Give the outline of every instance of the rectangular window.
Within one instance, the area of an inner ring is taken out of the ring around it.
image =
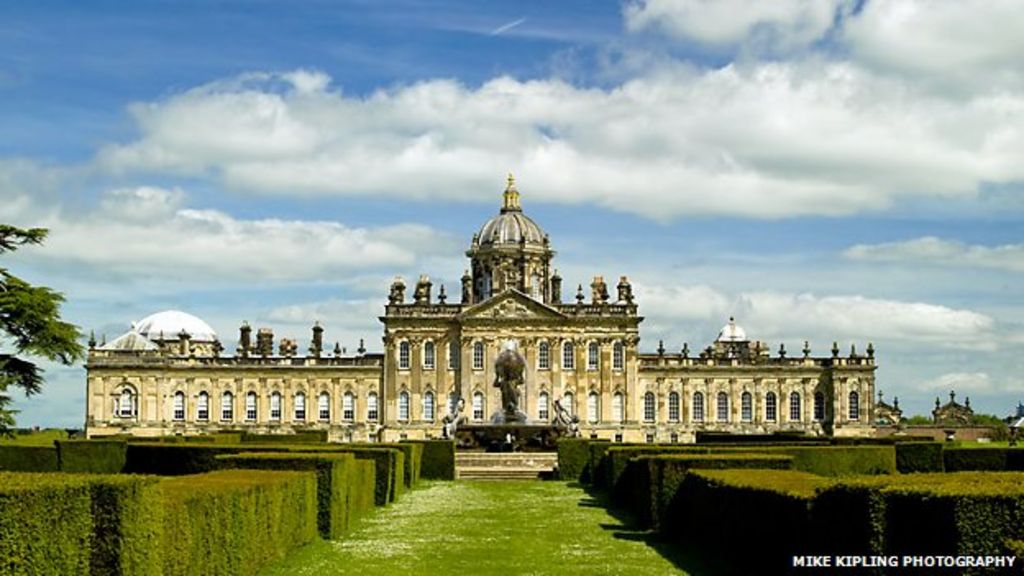
[[[752,395],[748,392],[744,392],[741,397],[741,420],[744,422],[750,422],[752,419]]]
[[[183,393],[179,392],[175,394],[174,398],[173,421],[183,421],[185,418],[185,398]]]
[[[593,371],[598,369],[599,359],[599,347],[597,343],[590,343],[588,347],[588,351],[587,370]]]
[[[408,370],[410,366],[410,343],[404,341],[399,344],[399,370]]]
[[[252,422],[257,419],[257,399],[255,394],[250,393],[246,397],[246,420]]]
[[[330,417],[330,398],[327,393],[323,393],[318,396],[318,421],[329,421]]]
[[[294,417],[296,421],[305,421],[306,411],[305,398],[304,394],[297,394],[294,399],[295,409],[294,413]]]
[[[378,418],[378,399],[376,394],[370,393],[367,398],[367,419],[370,421],[376,421]]]
[[[484,370],[484,345],[480,342],[476,342],[473,346],[473,370]]]
[[[571,342],[566,342],[563,344],[562,365],[563,370],[573,370],[575,365],[574,358],[574,349]]]
[[[279,393],[275,393],[271,395],[270,402],[270,419],[278,422],[281,418],[282,413],[281,402],[281,397]]]
[[[229,422],[233,420],[233,396],[229,393],[223,395],[222,400],[222,412],[221,417],[222,421],[229,421]]]
[[[409,394],[403,391],[399,396],[398,415],[398,420],[407,421],[410,419],[410,411]]]
[[[622,371],[624,368],[624,345],[620,342],[616,342],[613,347],[613,370],[618,371]]]
[[[197,420],[201,421],[205,421],[209,419],[209,397],[205,392],[199,394],[197,405]]]
[[[680,407],[679,394],[675,392],[669,393],[669,402],[668,409],[670,422],[679,422],[680,418]]]
[[[472,402],[473,410],[473,419],[477,421],[482,421],[484,417],[484,399],[483,394],[478,392],[474,394]]]
[[[460,350],[458,342],[451,342],[449,345],[449,351],[448,366],[449,370],[458,370],[460,363]]]
[[[550,370],[550,345],[546,342],[541,342],[538,351],[538,370]]]
[[[549,397],[547,393],[541,393],[538,398],[538,419],[542,421],[546,421],[550,418],[549,407]]]
[[[435,366],[435,346],[433,342],[426,342],[423,349],[424,355],[423,365],[425,370],[434,370]]]
[[[354,395],[351,393],[347,393],[343,395],[343,406],[342,404],[343,418],[346,421],[350,421],[354,420],[355,407],[354,404]]]
[[[656,399],[653,393],[647,392],[644,397],[644,420],[647,422],[654,422],[656,417]]]
[[[823,421],[825,418],[825,408],[824,395],[819,392],[814,395],[814,419],[817,421]]]
[[[716,415],[719,422],[729,422],[729,407],[728,396],[721,392],[717,397]]]
[[[624,421],[624,396],[620,393],[614,393],[612,400],[612,420],[618,423]]]

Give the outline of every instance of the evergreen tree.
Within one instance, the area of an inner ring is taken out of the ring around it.
[[[16,411],[8,408],[12,398],[6,394],[10,386],[20,387],[26,395],[40,393],[43,384],[42,369],[28,358],[43,358],[69,365],[83,357],[83,349],[79,343],[80,333],[74,325],[61,321],[59,308],[64,299],[62,295],[46,287],[34,286],[0,268],[0,368],[0,435],[10,435]],[[40,244],[46,236],[48,230],[39,228],[26,229],[0,224],[0,255],[29,244]]]

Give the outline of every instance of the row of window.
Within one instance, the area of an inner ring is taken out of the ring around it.
[[[538,355],[537,366],[539,370],[551,370],[551,351],[549,342],[543,341],[538,346]],[[423,345],[423,368],[427,370],[435,370],[436,360],[436,350],[434,342],[428,341]],[[400,370],[408,370],[411,365],[411,347],[409,342],[401,341],[398,348],[398,364]],[[571,342],[564,342],[562,348],[562,369],[571,370],[575,369],[575,348]],[[485,366],[485,348],[483,342],[474,342],[472,352],[473,370],[483,370]],[[625,349],[621,341],[613,344],[612,359],[612,370],[620,371],[624,369]],[[590,342],[587,347],[587,370],[597,370],[599,365],[600,348],[597,342]],[[459,345],[455,342],[451,342],[449,352],[449,370],[459,369]]]
[[[120,393],[115,409],[117,416],[123,418],[133,418],[137,416],[137,395],[127,388]],[[211,418],[211,401],[209,393],[203,391],[198,394],[195,404],[195,420],[208,422]],[[235,395],[231,392],[225,392],[221,395],[220,406],[220,421],[235,421]],[[330,421],[331,409],[330,395],[324,391],[317,397],[316,410],[316,421]],[[255,422],[258,418],[258,396],[254,391],[245,394],[244,421]],[[293,398],[293,421],[307,421],[307,403],[305,394],[299,391]],[[342,395],[341,412],[343,421],[354,421],[356,412],[355,397],[350,391]],[[279,421],[282,417],[283,398],[280,392],[272,392],[269,397],[269,421]],[[173,421],[184,421],[186,417],[186,395],[180,391],[174,394],[172,417]],[[372,392],[367,395],[366,404],[366,419],[375,422],[378,418],[378,396]]]
[[[778,398],[774,392],[766,392],[764,399],[764,421],[773,422],[778,420]],[[691,421],[698,422],[705,422],[705,398],[703,392],[695,392],[692,397],[691,412]],[[724,392],[719,392],[716,397],[716,422],[730,422],[729,396]],[[801,394],[794,391],[789,394],[789,422],[798,422],[803,419]],[[749,392],[742,392],[740,399],[740,419],[743,423],[753,421],[753,395]],[[645,422],[654,422],[656,418],[656,398],[653,392],[646,392],[643,399],[643,418]],[[668,394],[668,420],[677,423],[680,419],[680,396],[676,391]],[[821,421],[825,419],[825,395],[818,391],[813,397],[813,421]],[[849,420],[859,420],[859,394],[855,391],[848,393],[847,414]],[[613,420],[622,421],[622,395],[618,393],[613,396]],[[592,422],[597,420],[597,394],[592,392],[588,401],[593,404],[593,409],[587,409]]]

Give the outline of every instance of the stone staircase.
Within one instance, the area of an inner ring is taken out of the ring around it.
[[[456,479],[471,480],[523,480],[547,478],[552,477],[557,463],[557,454],[552,452],[498,453],[470,452],[457,452],[456,457]]]

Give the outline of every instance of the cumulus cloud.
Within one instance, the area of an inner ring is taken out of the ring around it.
[[[46,250],[32,252],[34,261],[69,266],[119,279],[183,282],[196,287],[216,283],[337,281],[353,271],[401,267],[415,263],[419,257],[454,246],[452,239],[422,224],[399,224],[374,228],[357,228],[326,220],[239,219],[221,211],[186,207],[186,194],[181,190],[146,186],[114,189],[103,194],[96,209],[80,210],[64,206],[37,207],[30,196],[8,191],[1,194],[10,206],[29,206],[33,225],[51,228]]]
[[[844,251],[844,256],[852,260],[879,262],[912,263],[948,266],[985,268],[1015,272],[1024,272],[1024,244],[1010,244],[995,246],[971,245],[956,241],[929,236],[910,240],[888,243],[855,245]]]
[[[708,70],[669,66],[609,89],[580,88],[557,80],[520,81],[502,76],[473,89],[451,80],[434,80],[377,92],[367,97],[350,97],[332,88],[321,73],[256,74],[204,86],[163,100],[131,107],[140,135],[135,141],[105,148],[99,162],[109,170],[208,175],[244,193],[377,196],[421,199],[478,200],[501,186],[499,174],[512,167],[527,198],[564,203],[588,202],[661,220],[687,215],[733,215],[768,218],[808,215],[845,215],[884,208],[907,196],[974,197],[981,182],[1008,182],[1023,178],[1024,94],[984,95],[960,107],[899,81],[844,63],[776,63]]]
[[[847,0],[775,0],[768,2],[751,2],[747,0],[641,0],[625,4],[623,14],[627,29],[631,31],[656,30],[676,39],[721,47],[727,47],[757,41],[760,45],[785,50],[806,46],[822,38],[832,26],[838,9],[849,10],[854,2]]]
[[[808,293],[792,293],[765,291],[730,294],[707,286],[678,287],[638,286],[637,292],[642,314],[657,327],[688,327],[696,324],[703,325],[703,334],[716,330],[731,315],[745,328],[750,338],[768,341],[802,341],[806,339],[816,343],[816,353],[825,353],[824,347],[831,347],[831,342],[890,343],[937,346],[941,348],[975,350],[994,350],[999,346],[995,335],[996,323],[991,317],[978,312],[928,303],[868,298],[857,295],[818,296]]]
[[[917,388],[922,391],[948,392],[952,390],[961,393],[988,393],[996,390],[996,384],[987,372],[952,372],[943,374],[931,379],[918,383]]]

